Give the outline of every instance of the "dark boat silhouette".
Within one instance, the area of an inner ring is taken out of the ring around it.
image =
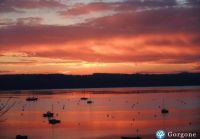
[[[121,137],[121,139],[143,139],[139,136],[135,137]]]
[[[39,99],[36,97],[28,97],[27,96],[26,101],[37,101]]]
[[[86,93],[85,88],[83,92],[84,96],[79,99],[82,100],[88,100],[87,96],[86,98],[85,95]]]
[[[49,124],[54,124],[52,125],[60,123],[62,121],[55,119],[49,119]]]
[[[165,108],[164,107],[161,111],[162,114],[166,114],[169,113],[169,110]]]
[[[88,100],[87,103],[88,104],[92,104],[94,102],[92,100]]]
[[[88,98],[86,97],[81,97],[80,100],[88,100]]]
[[[28,139],[28,136],[17,135],[16,138],[17,139]]]
[[[48,117],[49,118],[54,116],[54,113],[49,111],[45,113],[44,112],[43,117]]]
[[[163,105],[162,103],[163,107],[161,110],[161,113],[164,114],[168,114],[169,112],[170,111],[166,108],[165,104],[164,99],[164,97],[162,101]]]

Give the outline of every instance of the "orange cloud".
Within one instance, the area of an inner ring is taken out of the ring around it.
[[[10,24],[0,28],[0,64],[3,71],[13,71],[13,73],[24,73],[28,72],[33,73],[47,72],[50,73],[57,72],[62,73],[85,74],[97,72],[118,72],[122,73],[143,72],[166,72],[189,71],[194,71],[198,69],[200,58],[200,47],[199,7],[195,6],[190,3],[191,8],[179,7],[173,3],[167,3],[148,3],[150,9],[145,9],[138,11],[132,10],[142,7],[141,3],[137,3],[134,8],[128,7],[127,3],[98,3],[82,4],[67,10],[67,14],[75,16],[81,14],[87,14],[94,11],[115,10],[119,12],[112,15],[96,18],[91,18],[88,22],[65,26],[41,24],[43,18],[31,17],[18,18],[15,24]],[[8,53],[17,53],[20,55],[12,56],[8,55]],[[171,7],[163,8],[164,5],[171,5]],[[154,7],[162,7],[155,10]],[[124,7],[120,10],[120,6]]]

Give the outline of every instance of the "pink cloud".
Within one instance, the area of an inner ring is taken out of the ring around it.
[[[59,58],[66,60],[76,60],[92,62],[137,62],[177,63],[194,63],[200,60],[200,54],[199,41],[200,31],[199,24],[200,20],[199,15],[199,8],[170,8],[166,9],[161,9],[157,11],[134,12],[120,13],[113,15],[91,20],[89,22],[71,26],[58,26],[40,25],[40,19],[35,19],[31,18],[21,19],[22,25],[10,26],[0,29],[0,53],[9,52],[22,52],[26,53],[30,56],[40,57]],[[23,24],[27,22],[35,22],[39,24],[36,26],[31,26],[28,24]]]

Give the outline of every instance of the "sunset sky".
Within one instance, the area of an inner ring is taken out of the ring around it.
[[[196,72],[200,71],[200,0],[0,0],[0,74],[16,74],[47,73],[80,74],[105,73],[164,73],[189,72]]]

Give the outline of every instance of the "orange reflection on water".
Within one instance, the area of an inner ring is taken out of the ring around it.
[[[197,90],[179,91],[173,88],[173,93],[170,93],[170,89],[166,90],[160,89],[153,91],[148,90],[138,91],[133,90],[129,91],[109,91],[57,91],[45,93],[46,92],[36,93],[39,100],[36,102],[25,102],[26,96],[30,96],[28,92],[20,94],[14,94],[15,97],[11,100],[17,102],[15,106],[3,117],[8,120],[6,120],[0,124],[0,137],[5,139],[12,138],[17,134],[25,134],[29,135],[31,139],[43,138],[46,139],[57,139],[55,138],[63,139],[67,136],[72,139],[87,138],[94,138],[108,136],[119,137],[122,135],[134,135],[139,134],[143,136],[149,135],[160,129],[168,130],[197,131],[199,128],[200,122],[199,117],[200,111],[199,100],[200,98]],[[43,117],[43,114],[50,110],[54,112],[55,118],[61,120],[61,123],[53,126],[48,123],[48,119]],[[84,101],[79,99],[84,96],[87,97],[95,103],[89,104]],[[6,101],[6,97],[13,96],[11,92],[10,94],[1,94],[1,102]],[[167,107],[170,112],[166,115],[161,114],[161,107]],[[141,93],[132,93],[134,92],[143,92]]]

